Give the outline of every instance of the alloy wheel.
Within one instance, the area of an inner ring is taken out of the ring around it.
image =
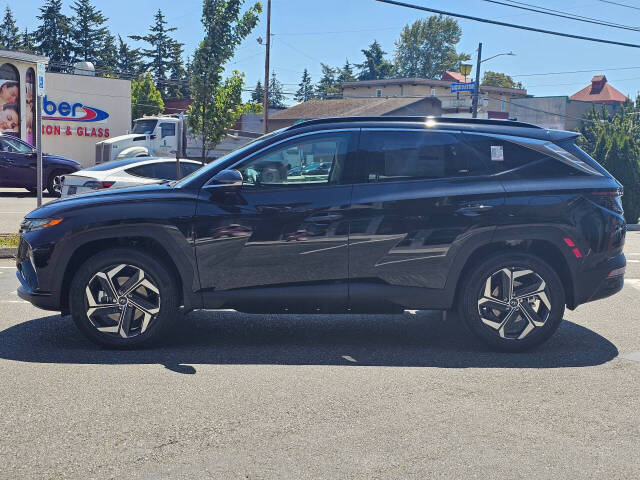
[[[141,268],[127,264],[120,264],[111,266],[94,274],[86,285],[85,296],[86,315],[94,327],[99,331],[108,335],[129,338],[143,334],[155,320],[160,310],[160,292],[153,279],[146,274]]]
[[[482,322],[495,331],[502,339],[523,339],[537,328],[543,327],[551,315],[551,306],[547,284],[539,275],[530,269],[510,268],[503,268],[488,277],[477,301],[479,315]]]

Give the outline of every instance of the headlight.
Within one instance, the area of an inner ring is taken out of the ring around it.
[[[20,227],[20,233],[27,233],[37,229],[53,227],[53,226],[57,225],[64,220],[61,218],[54,218],[32,219],[27,219],[25,218],[22,223]]]

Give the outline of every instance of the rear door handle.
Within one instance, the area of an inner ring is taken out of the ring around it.
[[[493,207],[492,205],[476,204],[469,204],[460,208],[455,212],[465,215],[478,215],[485,212],[490,211]]]

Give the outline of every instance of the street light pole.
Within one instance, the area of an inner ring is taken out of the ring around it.
[[[480,67],[482,62],[481,58],[482,54],[482,43],[480,42],[478,47],[477,56],[477,63],[475,79],[474,91],[472,103],[472,118],[477,118],[478,104],[479,89],[480,77]]]
[[[271,0],[268,0],[267,7],[267,22],[266,43],[265,72],[264,88],[263,107],[263,124],[264,134],[268,133],[269,105],[269,71],[271,35],[270,30],[271,6]]]

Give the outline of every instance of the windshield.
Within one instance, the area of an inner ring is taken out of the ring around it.
[[[180,187],[189,182],[201,176],[207,177],[207,178],[211,176],[211,172],[229,159],[241,154],[252,148],[258,143],[263,142],[286,130],[289,127],[287,127],[268,133],[253,140],[247,144],[217,159],[200,169],[186,176],[172,186]]]
[[[148,119],[141,119],[135,121],[132,133],[137,134],[143,134],[148,135],[152,134],[157,124],[158,120]]]

